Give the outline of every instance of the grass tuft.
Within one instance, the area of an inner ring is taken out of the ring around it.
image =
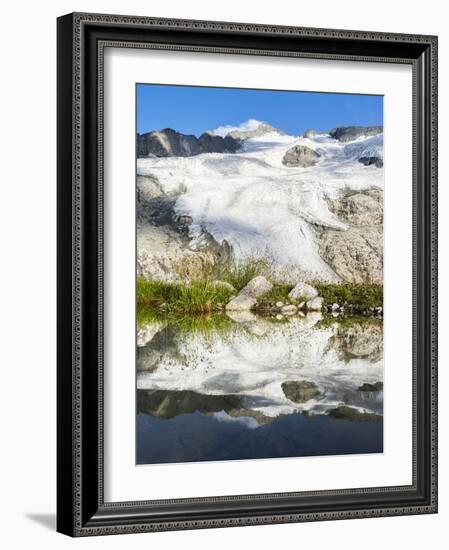
[[[340,305],[347,305],[349,304],[363,308],[378,307],[383,305],[383,286],[380,284],[362,284],[340,283],[324,283],[316,281],[310,283],[316,288],[320,296],[324,298],[324,304],[330,304],[337,303]]]
[[[274,285],[271,291],[259,297],[257,301],[258,306],[264,306],[274,302],[279,302],[288,303],[292,302],[288,295],[294,287],[293,285],[281,284],[277,284],[279,285]]]
[[[179,329],[180,334],[200,334],[204,336],[209,336],[214,335],[217,331],[223,334],[230,333],[235,327],[234,321],[226,315],[222,313],[203,314],[195,315],[181,315],[171,312],[159,309],[155,309],[137,308],[137,327],[139,328],[149,323],[165,323],[170,326]]]
[[[217,266],[216,267],[213,273],[213,278],[226,281],[239,291],[249,283],[254,277],[262,275],[268,275],[271,270],[271,266],[266,260],[254,258],[250,258],[242,262],[231,263],[231,262]]]
[[[224,305],[229,301],[231,294],[229,289],[212,284],[209,280],[201,281],[192,281],[188,284],[182,283],[170,283],[159,281],[137,278],[136,295],[138,309],[162,309],[172,314],[181,315],[195,315],[206,314],[218,311]]]

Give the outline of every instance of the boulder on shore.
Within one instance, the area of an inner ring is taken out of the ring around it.
[[[308,311],[321,311],[323,305],[324,299],[321,297],[316,297],[307,301],[305,305],[306,305],[307,312]]]
[[[298,300],[302,298],[306,300],[310,300],[318,296],[318,291],[312,286],[306,283],[300,282],[295,285],[295,286],[290,292],[288,296],[291,300]]]
[[[240,293],[239,295],[232,299],[230,301],[226,306],[226,311],[249,311],[256,303],[256,299],[252,297],[245,294]]]
[[[268,281],[265,277],[261,276],[257,276],[250,281],[240,292],[240,295],[243,295],[255,298],[259,297],[271,291],[273,287],[272,283]]]

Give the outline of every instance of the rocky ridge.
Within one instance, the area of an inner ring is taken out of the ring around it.
[[[137,156],[141,158],[150,156],[161,157],[188,157],[198,155],[204,153],[234,153],[241,148],[241,141],[230,136],[223,137],[215,135],[209,132],[205,132],[198,138],[193,135],[186,135],[169,128],[158,131],[154,131],[139,135],[137,135]]]
[[[383,126],[348,126],[344,127],[337,127],[329,131],[330,136],[342,142],[347,142],[355,140],[361,137],[374,136],[383,133]]]

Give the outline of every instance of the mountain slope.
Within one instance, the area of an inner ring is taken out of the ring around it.
[[[351,224],[335,215],[330,208],[331,202],[344,196],[373,188],[383,189],[383,171],[374,164],[365,165],[359,159],[375,157],[383,160],[383,135],[361,136],[355,141],[342,142],[326,134],[318,134],[309,138],[284,135],[274,130],[243,140],[241,149],[232,153],[207,153],[189,157],[153,158],[138,159],[137,170],[139,175],[155,177],[163,192],[176,198],[173,208],[177,216],[189,217],[188,233],[192,247],[206,232],[219,243],[228,242],[237,260],[249,257],[263,257],[276,264],[279,273],[291,278],[315,278],[338,281],[341,277],[320,254],[320,242],[324,230],[347,231]],[[319,155],[318,163],[307,168],[286,166],[281,162],[288,150],[298,145],[307,147]]]

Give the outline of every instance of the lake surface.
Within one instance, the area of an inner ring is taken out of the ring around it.
[[[331,317],[315,313],[278,320],[261,318],[249,313],[185,323],[160,321],[142,324],[137,331],[137,464],[197,461],[308,456],[383,452],[383,328],[381,320]]]

